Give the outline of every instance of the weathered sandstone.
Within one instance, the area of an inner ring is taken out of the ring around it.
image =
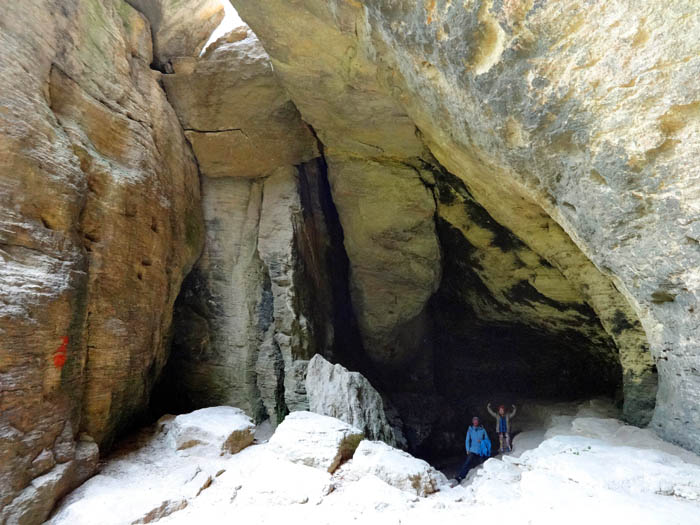
[[[150,23],[153,36],[153,51],[155,62],[159,67],[165,70],[170,70],[172,66],[170,62],[173,58],[182,57],[191,57],[199,55],[213,31],[217,27],[224,17],[224,9],[222,3],[217,0],[189,0],[185,2],[178,0],[125,0],[145,16]]]
[[[382,397],[362,374],[350,371],[338,364],[333,365],[317,353],[310,361],[307,368],[305,386],[310,411],[339,419],[360,429],[368,439],[383,441],[392,446],[407,446],[400,429],[393,429],[386,414]]]
[[[150,390],[166,360],[172,308],[182,280],[200,252],[203,232],[196,165],[177,120],[149,65],[152,59],[149,26],[141,15],[123,1],[85,2],[48,0],[29,4],[14,3],[3,7],[0,62],[4,74],[0,83],[0,319],[0,515],[0,521],[39,522],[45,518],[54,501],[91,474],[96,464],[97,446],[75,441],[81,431],[105,447],[147,407]]]
[[[454,175],[494,221],[512,232],[526,247],[557,271],[536,271],[521,281],[538,291],[529,303],[587,304],[619,352],[625,388],[625,409],[628,419],[642,424],[650,419],[652,399],[656,397],[653,425],[662,435],[697,450],[698,407],[698,347],[692,334],[698,330],[697,218],[698,210],[697,173],[690,160],[697,152],[697,41],[683,37],[700,28],[692,3],[683,0],[644,8],[624,0],[591,6],[478,1],[390,2],[369,1],[362,4],[308,0],[297,3],[233,0],[241,16],[257,34],[272,57],[273,67],[303,116],[316,130],[330,159],[340,154],[407,159],[417,157]],[[373,117],[350,111],[344,102],[359,94]],[[479,276],[497,298],[501,285],[488,278],[488,268]],[[364,139],[362,128],[372,130],[372,141]],[[311,97],[308,86],[322,77]],[[581,331],[590,333],[588,320],[583,322]],[[392,122],[396,133],[383,133]],[[655,397],[657,368],[660,384]]]
[[[317,352],[330,356],[335,349],[334,312],[345,285],[333,275],[341,271],[330,261],[340,244],[330,230],[334,227],[323,164],[313,159],[319,155],[317,141],[273,73],[270,60],[254,34],[244,25],[215,42],[202,57],[174,60],[174,73],[163,77],[163,83],[194,150],[202,172],[203,206],[207,235],[205,251],[186,283],[177,308],[177,325],[165,396],[179,398],[175,408],[188,410],[209,405],[227,404],[241,407],[258,422],[268,417],[275,426],[290,411],[308,408],[304,385],[306,362]]]

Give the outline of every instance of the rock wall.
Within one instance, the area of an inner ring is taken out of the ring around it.
[[[253,33],[245,26],[236,29],[212,45],[202,57],[171,59],[175,72],[162,78],[168,94],[192,145],[203,175],[203,204],[207,236],[205,251],[188,280],[178,303],[174,350],[161,393],[165,406],[174,411],[220,404],[238,405],[259,421],[269,417],[274,426],[290,411],[308,408],[304,384],[306,363],[316,353],[332,356],[336,353],[335,318],[341,315],[345,273],[335,265],[340,241],[332,231],[337,220],[328,194],[325,164],[316,159],[319,155],[316,139],[275,77],[268,56]]]
[[[91,474],[97,463],[97,445],[104,449],[147,406],[150,390],[166,360],[173,305],[181,282],[201,250],[203,227],[196,165],[174,113],[157,81],[160,75],[149,68],[152,58],[150,27],[141,15],[124,2],[45,1],[9,4],[3,8],[0,60],[4,74],[0,84],[0,287],[0,441],[0,521],[27,523],[43,521],[56,499]]]
[[[333,201],[337,207],[344,235],[344,244],[350,263],[350,285],[353,305],[367,354],[378,366],[398,368],[421,353],[429,354],[415,342],[425,340],[425,304],[440,282],[440,252],[433,219],[435,204],[430,191],[421,183],[420,174],[411,163],[425,151],[414,125],[397,102],[382,92],[376,82],[377,66],[357,51],[356,38],[352,24],[338,28],[333,22],[329,8],[321,7],[314,13],[308,13],[305,6],[274,2],[261,6],[256,3],[236,2],[239,13],[247,19],[271,56],[275,73],[306,121],[311,123],[324,147],[324,155],[328,165]]]
[[[400,72],[411,114],[439,161],[466,181],[475,197],[496,219],[541,252],[577,284],[610,333],[617,331],[629,402],[637,391],[645,392],[652,366],[634,329],[638,326],[631,309],[643,326],[660,379],[653,425],[662,435],[697,450],[700,445],[693,436],[700,423],[696,367],[699,351],[690,334],[697,330],[697,245],[693,240],[698,207],[697,176],[685,161],[699,146],[692,133],[699,121],[691,108],[697,96],[697,43],[683,38],[683,32],[697,30],[700,22],[691,2],[674,2],[641,11],[635,3],[621,1],[594,6],[568,4],[564,10],[554,3],[523,5],[470,2],[464,5],[400,6],[369,2],[367,14],[378,52]],[[552,249],[552,240],[564,235],[554,224],[544,241],[527,223],[527,210],[552,217],[597,269],[581,257],[566,261],[575,250]],[[398,21],[422,28],[414,33],[398,30]],[[620,308],[612,286],[616,287],[631,306]],[[435,43],[432,49],[415,44],[430,35]],[[463,53],[471,57],[465,65],[449,59]],[[476,39],[462,28],[472,26]]]
[[[698,29],[700,22],[690,1],[643,7],[624,0],[596,4],[543,2],[524,3],[479,1],[379,2],[356,3],[310,0],[299,2],[233,0],[235,7],[264,43],[278,75],[305,119],[312,124],[325,145],[333,180],[343,173],[333,174],[333,155],[382,161],[388,158],[410,164],[413,157],[441,167],[458,178],[491,219],[509,230],[550,269],[529,273],[520,288],[534,288],[543,299],[588,306],[601,323],[596,332],[614,340],[623,369],[626,418],[639,424],[649,420],[658,369],[660,381],[653,424],[663,436],[696,450],[700,415],[698,407],[698,349],[693,335],[698,329],[697,217],[698,209],[697,174],[690,160],[697,151],[697,42],[683,37]],[[361,324],[369,353],[382,352],[367,325]],[[360,320],[365,303],[352,296]],[[361,264],[348,248],[352,269]],[[340,210],[345,196],[334,194]],[[423,280],[415,284],[429,296]]]
[[[104,449],[146,409],[173,340],[173,353],[158,396],[183,410],[216,403],[238,405],[257,419],[281,420],[288,411],[307,408],[306,363],[316,353],[364,373],[399,409],[410,448],[455,441],[448,427],[484,400],[466,397],[504,377],[510,390],[534,389],[529,395],[611,394],[622,384],[626,420],[642,425],[648,422],[665,438],[700,451],[699,244],[700,193],[695,159],[699,151],[698,41],[700,18],[690,0],[641,7],[629,0],[594,3],[574,2],[450,1],[232,0],[262,42],[246,27],[236,29],[198,57],[206,38],[224,14],[216,1],[39,0],[4,9],[0,37],[0,203],[0,476],[0,521],[43,521],[55,500],[95,470],[98,446]],[[178,297],[174,330],[171,317],[180,285],[201,252],[206,226],[206,248]]]
[[[222,21],[225,15],[222,3],[218,0],[189,0],[185,2],[178,0],[125,0],[132,6],[146,17],[151,24],[153,48],[153,63],[164,72],[172,72],[171,58],[198,56],[212,33]]]

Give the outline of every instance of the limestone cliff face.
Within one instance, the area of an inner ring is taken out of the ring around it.
[[[631,422],[648,422],[655,394],[657,368],[660,381],[653,424],[662,435],[697,450],[700,424],[697,333],[698,327],[698,201],[696,169],[691,159],[697,154],[698,42],[685,36],[698,30],[700,21],[692,2],[680,1],[644,7],[625,1],[590,4],[547,2],[432,1],[300,2],[233,0],[239,12],[264,43],[280,79],[301,112],[326,145],[331,167],[334,156],[382,162],[418,158],[452,173],[495,222],[511,231],[524,246],[516,255],[543,259],[538,269],[522,260],[521,273],[507,267],[494,278],[493,266],[476,273],[495,299],[510,290],[511,301],[533,307],[525,322],[541,326],[552,303],[574,324],[580,316],[598,318],[599,327],[582,323],[614,343],[623,369],[626,413]],[[469,239],[468,226],[443,202],[437,213]],[[361,323],[365,342],[376,346],[367,352],[381,352],[368,323]],[[360,319],[372,315],[356,292],[352,297]],[[427,298],[432,281],[414,281]],[[481,250],[476,242],[476,257],[488,261],[489,249]],[[359,263],[348,247],[355,282]],[[490,233],[480,240],[493,246],[499,239]],[[333,195],[342,210],[344,195]]]
[[[160,74],[151,70],[151,37],[147,21],[122,0],[102,2],[48,1],[9,4],[3,7],[0,60],[3,73],[0,90],[0,334],[0,522],[42,522],[58,497],[90,475],[96,466],[97,444],[106,445],[148,404],[150,389],[165,362],[173,307],[181,282],[201,250],[203,234],[197,168],[176,117],[157,81]]]

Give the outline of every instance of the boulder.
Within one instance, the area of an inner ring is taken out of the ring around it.
[[[144,14],[151,24],[153,35],[153,45],[154,57],[158,65],[164,68],[173,57],[192,56],[197,56],[200,52],[213,32],[222,21],[225,15],[223,3],[219,0],[192,0],[184,3],[178,0],[125,0],[132,6]]]
[[[308,466],[323,469],[332,474],[341,463],[351,458],[363,437],[362,431],[344,422],[334,418],[305,411],[291,412],[278,427],[269,441],[270,447],[286,459],[295,463],[301,463]]]
[[[306,391],[310,411],[339,419],[362,430],[368,439],[383,441],[392,446],[406,445],[402,434],[392,428],[386,416],[382,397],[364,376],[358,372],[351,372],[339,364],[333,365],[317,353],[309,362],[306,375]]]
[[[419,496],[424,497],[439,490],[440,486],[447,484],[446,477],[427,463],[405,452],[378,441],[363,440],[356,449],[352,461],[348,466],[349,471],[362,475],[371,474],[391,485],[402,490],[414,493]]]
[[[196,447],[194,453],[200,454],[204,451],[214,451],[221,455],[228,454],[234,454],[253,443],[255,426],[252,421],[241,409],[225,406],[200,409],[188,414],[179,415],[172,420],[168,433],[170,441],[176,450],[184,450]]]
[[[242,26],[213,43],[202,57],[181,59],[173,61],[174,73],[162,76],[165,89],[197,157],[201,173],[208,177],[237,177],[254,178],[268,175],[280,167],[295,165],[319,156],[315,138],[275,76],[269,57],[255,35],[246,26]]]
[[[253,471],[246,477],[241,489],[236,493],[236,504],[241,505],[249,505],[253,507],[268,506],[285,506],[297,504],[305,504],[318,505],[333,489],[332,476],[326,471],[296,462],[282,461],[273,456],[263,458]]]

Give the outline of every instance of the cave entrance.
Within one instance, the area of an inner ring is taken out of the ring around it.
[[[620,409],[620,417],[641,427],[649,422],[655,405],[656,374],[643,329],[625,298],[591,263],[549,217],[545,233],[552,248],[546,255],[536,251],[531,244],[499,224],[474,198],[463,182],[443,169],[435,169],[433,190],[437,204],[436,227],[442,254],[442,276],[440,286],[425,308],[430,327],[423,334],[413,361],[379,379],[388,397],[400,415],[411,451],[439,466],[449,457],[463,457],[464,435],[473,415],[480,417],[496,446],[498,442],[493,419],[485,407],[516,404],[520,410],[514,422],[514,431],[545,425],[543,407],[604,397]],[[571,269],[560,263],[565,258]]]

